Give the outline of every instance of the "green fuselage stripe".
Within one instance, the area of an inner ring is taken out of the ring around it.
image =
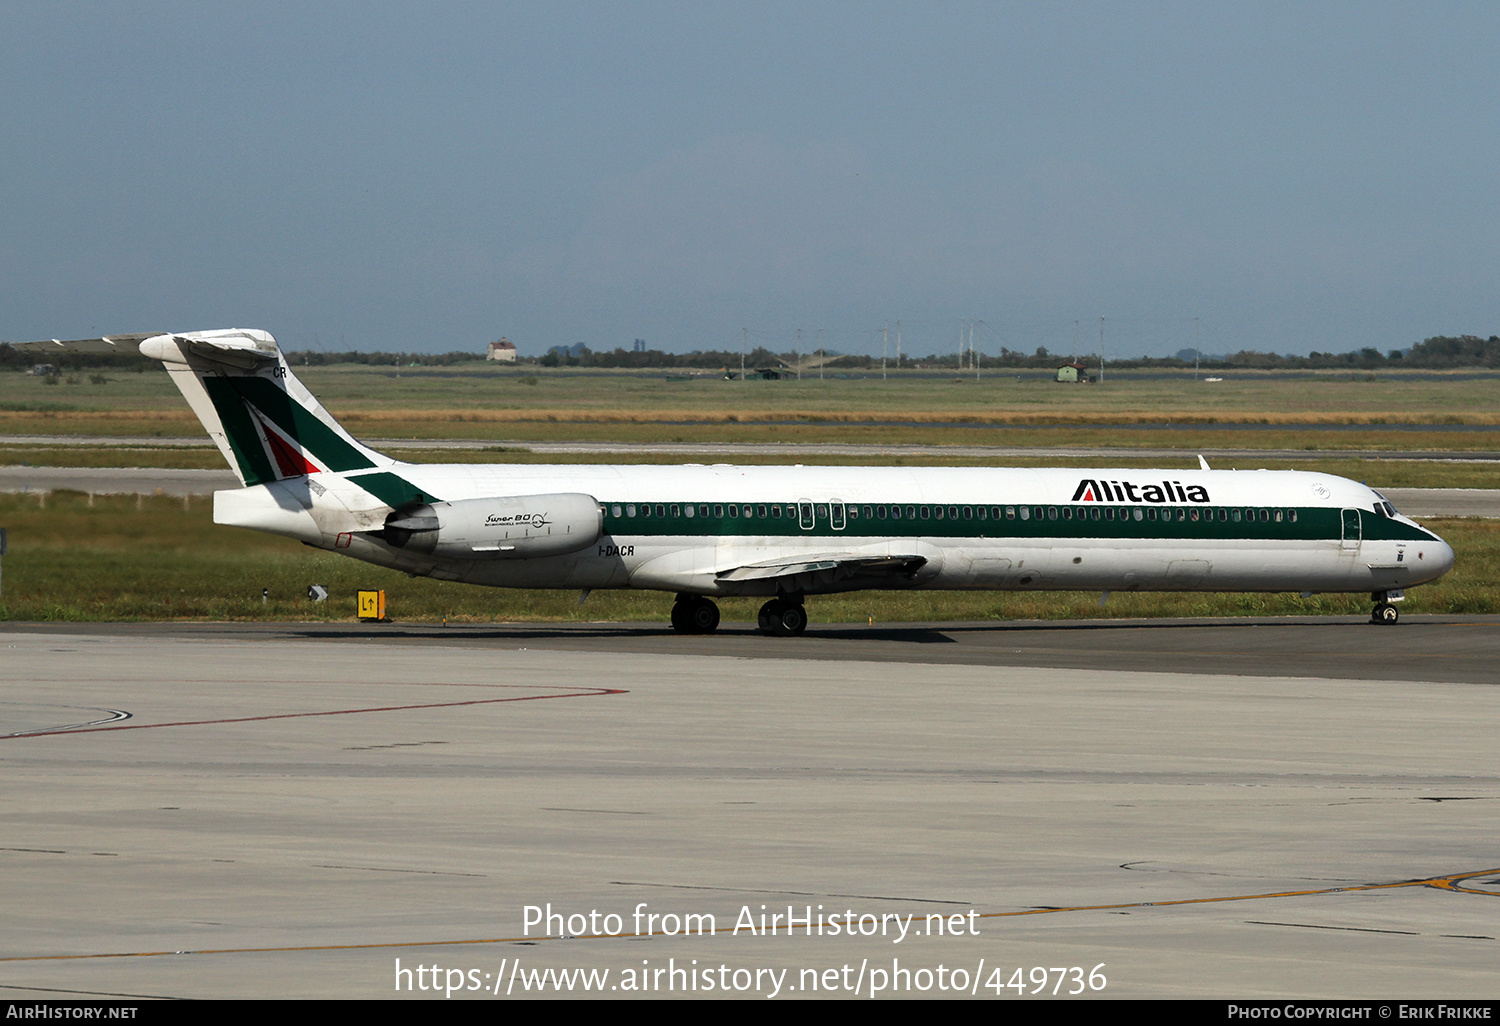
[[[346,479],[372,494],[386,504],[394,508],[420,503],[431,503],[440,501],[437,497],[425,492],[397,474],[388,472],[380,472],[371,474],[351,475]]]
[[[879,504],[844,504],[843,527],[835,527],[836,506],[816,502],[809,522],[799,517],[799,503],[780,503],[780,517],[770,515],[772,503],[735,503],[736,516],[730,517],[728,503],[693,503],[693,516],[686,516],[687,503],[650,503],[650,515],[645,515],[646,503],[635,503],[636,516],[628,515],[629,502],[604,502],[604,531],[616,536],[809,536],[855,538],[917,537],[967,539],[1116,539],[1341,541],[1344,537],[1342,509],[1307,507],[1136,506],[1089,503],[1060,506],[1000,506],[1000,519],[989,515],[997,506],[984,506],[985,518],[978,517],[979,506],[941,506],[913,503],[900,503],[900,518],[890,516],[895,504],[885,503],[886,517],[865,515]],[[1434,537],[1423,530],[1367,510],[1358,510],[1362,540],[1427,541]]]

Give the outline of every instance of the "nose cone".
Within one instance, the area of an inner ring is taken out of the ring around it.
[[[1416,565],[1424,581],[1434,580],[1442,576],[1452,569],[1455,557],[1452,548],[1438,536],[1431,535],[1432,541],[1417,544],[1419,558]]]

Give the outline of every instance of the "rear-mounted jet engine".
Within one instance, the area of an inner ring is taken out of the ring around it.
[[[603,534],[603,513],[595,497],[578,493],[549,494],[473,499],[406,506],[391,512],[378,536],[397,549],[444,558],[467,559],[535,558],[570,553],[594,544]]]

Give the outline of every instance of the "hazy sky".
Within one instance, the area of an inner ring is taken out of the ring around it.
[[[881,323],[901,321],[907,351],[951,351],[961,318],[982,319],[981,348],[1095,349],[1102,315],[1111,352],[1168,354],[1201,336],[1205,351],[1394,349],[1436,334],[1500,334],[1500,5],[1492,3],[581,3],[16,3],[0,5],[0,338],[75,337],[113,331],[265,327],[287,347],[459,350],[505,334],[529,355],[555,344],[737,349],[742,337],[782,350],[802,327],[806,345],[879,354]]]

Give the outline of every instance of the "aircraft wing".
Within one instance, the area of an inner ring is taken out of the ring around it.
[[[767,560],[719,571],[716,576],[719,581],[733,582],[795,578],[804,575],[819,574],[823,581],[840,581],[852,578],[910,578],[928,562],[927,557],[914,554],[882,555],[860,555],[849,553],[832,553]]]

